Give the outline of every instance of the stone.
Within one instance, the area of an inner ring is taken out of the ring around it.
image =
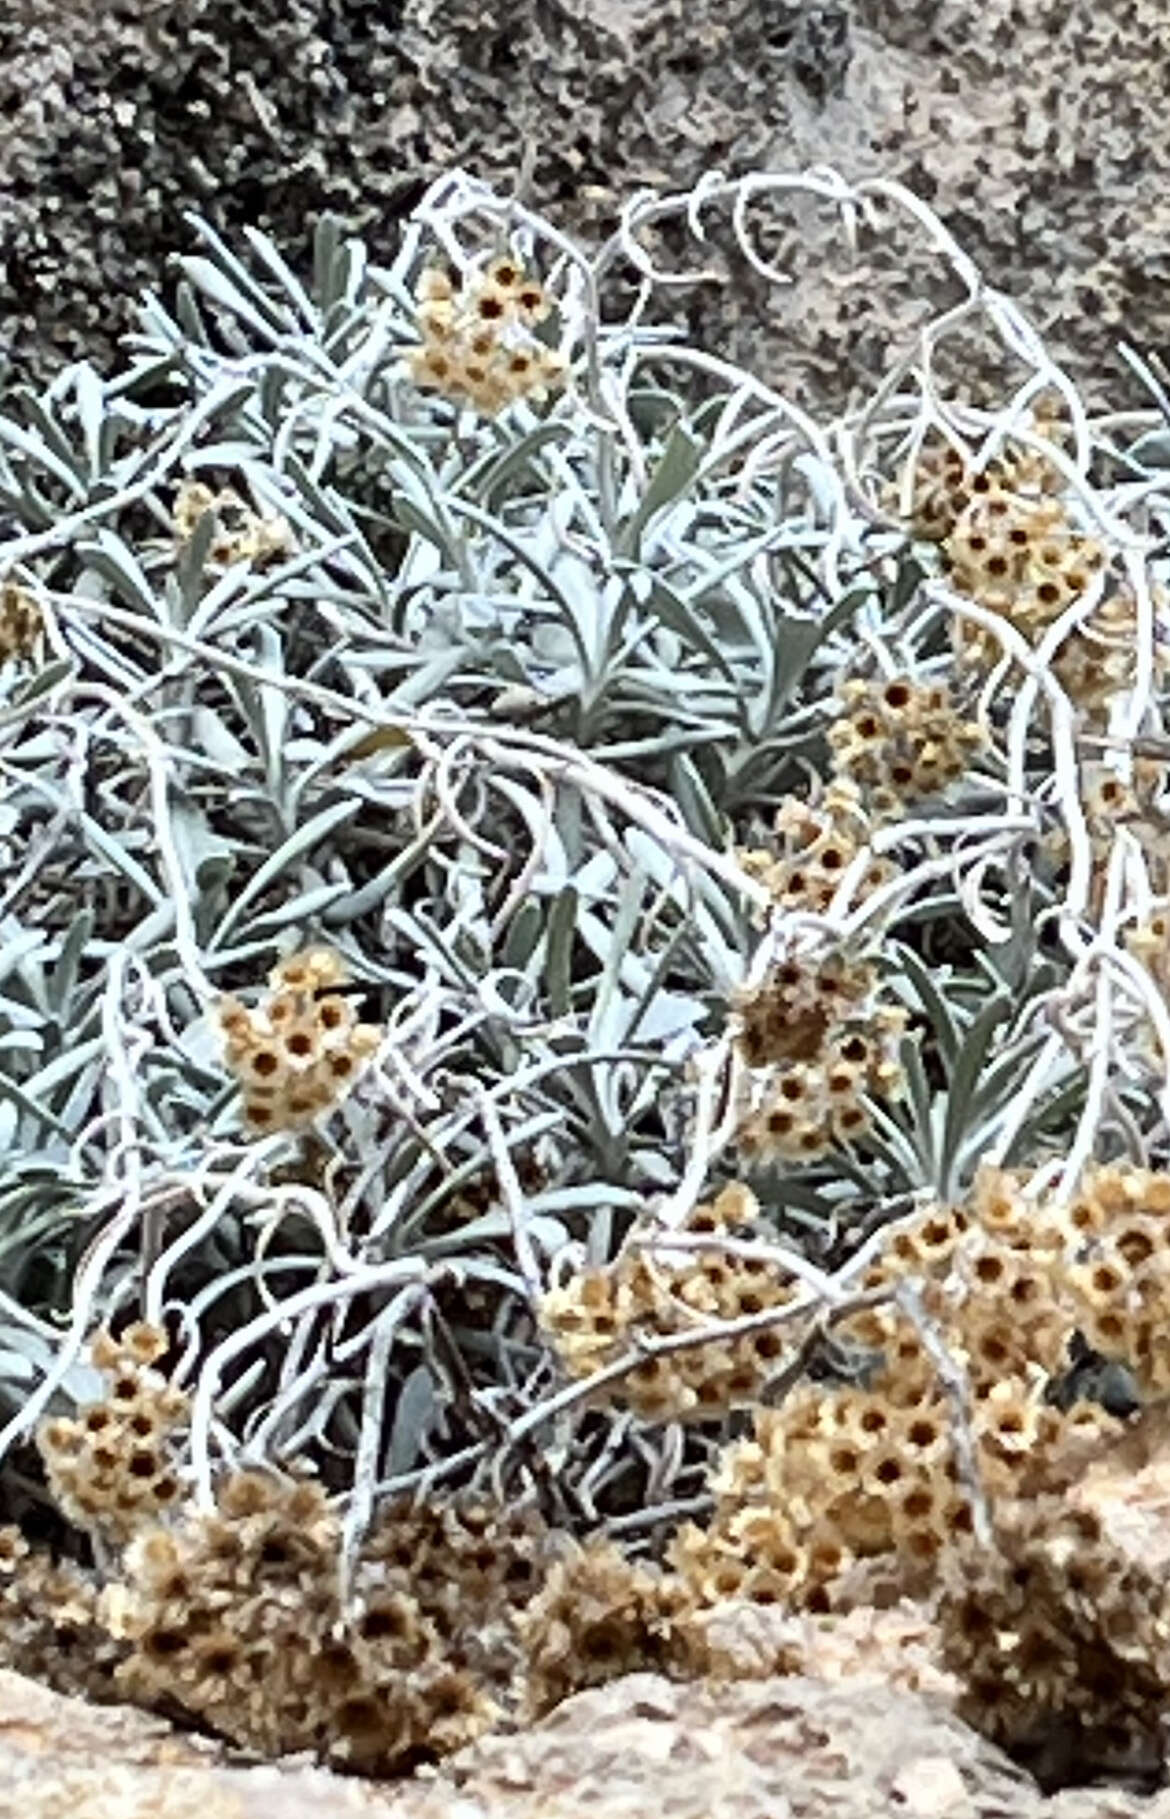
[[[1091,396],[1144,396],[1114,350],[1123,335],[1142,348],[1165,343],[1170,322],[1170,154],[1161,125],[1170,73],[1170,12],[1156,0],[937,0],[765,1],[742,9],[702,0],[311,0],[9,0],[0,23],[0,345],[15,375],[44,377],[62,357],[107,360],[142,285],[169,284],[168,255],[193,245],[182,213],[193,207],[234,238],[255,225],[303,263],[314,220],[330,209],[385,257],[399,221],[434,176],[457,163],[508,190],[532,148],[531,198],[562,227],[595,242],[612,228],[620,199],[647,182],[686,188],[705,171],[790,170],[830,162],[850,178],[898,177],[932,206],[991,283],[1018,297]],[[690,332],[799,398],[837,405],[865,390],[928,315],[963,295],[925,229],[891,220],[848,256],[830,210],[781,194],[751,210],[768,257],[791,274],[788,286],[770,287],[735,254],[724,226],[691,265],[720,261],[723,283],[700,283],[662,304]]]
[[[263,1765],[233,1761],[218,1744],[176,1734],[160,1719],[125,1708],[94,1708],[6,1673],[0,1675],[0,1819],[348,1819],[594,1819],[801,1819],[891,1819],[899,1813],[933,1819],[1170,1819],[1170,1793],[1147,1798],[1108,1788],[1066,1790],[1048,1799],[1007,1758],[963,1725],[940,1697],[882,1685],[871,1678],[830,1682],[797,1676],[734,1683],[677,1685],[645,1673],[573,1697],[533,1729],[487,1738],[407,1783],[377,1786],[339,1777],[299,1760]]]
[[[360,1783],[344,1781],[311,1765],[231,1765],[217,1744],[179,1733],[163,1720],[127,1706],[95,1706],[53,1692],[14,1673],[0,1670],[0,1819],[320,1819],[324,1812],[334,1819],[389,1811],[374,1790]]]

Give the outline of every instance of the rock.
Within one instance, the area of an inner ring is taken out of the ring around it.
[[[1069,1496],[1075,1508],[1096,1512],[1104,1523],[1111,1542],[1128,1558],[1163,1578],[1170,1563],[1170,1409],[1163,1405],[1147,1409],[1133,1422],[1119,1442],[1104,1450]]]
[[[0,1819],[348,1819],[598,1819],[852,1819],[889,1819],[900,1813],[939,1819],[1170,1819],[1170,1794],[1148,1799],[1109,1789],[1069,1790],[1047,1800],[1003,1755],[963,1726],[941,1699],[864,1680],[831,1682],[795,1677],[723,1685],[677,1685],[645,1673],[575,1696],[532,1730],[488,1738],[406,1784],[377,1786],[340,1778],[300,1761],[260,1766],[230,1762],[219,1745],[175,1734],[160,1720],[126,1708],[96,1708],[53,1694],[12,1674],[0,1674]]]
[[[905,1599],[884,1610],[865,1605],[830,1616],[786,1612],[782,1607],[758,1605],[746,1600],[727,1603],[696,1614],[694,1629],[703,1639],[702,1659],[710,1663],[712,1673],[721,1680],[760,1679],[779,1674],[805,1676],[825,1682],[875,1680],[888,1687],[935,1695],[953,1705],[960,1689],[941,1664],[941,1637],[927,1610]]]
[[[971,1813],[972,1802],[961,1773],[956,1764],[946,1756],[937,1755],[916,1758],[896,1775],[891,1787],[891,1799],[909,1815],[921,1815],[923,1819],[944,1819],[947,1814]]]
[[[1170,1819],[1170,1796],[1147,1801],[1119,1791],[1071,1790],[1047,1800],[1009,1760],[963,1725],[940,1699],[864,1681],[825,1682],[796,1677],[723,1686],[670,1685],[652,1676],[638,1675],[573,1698],[530,1734],[485,1739],[451,1761],[431,1789],[404,1792],[404,1819],[646,1819],[648,1813],[668,1819],[889,1819],[900,1812],[930,1814],[932,1819],[1144,1819]],[[449,1783],[457,1784],[460,1799],[453,1802]]]
[[[128,1707],[93,1706],[52,1692],[13,1673],[0,1671],[0,1819],[316,1819],[388,1813],[392,1811],[371,1787],[342,1780],[313,1766],[230,1766],[216,1744],[178,1734],[162,1720]]]
[[[1170,321],[1170,154],[1161,125],[1170,68],[1170,15],[1161,0],[924,0],[910,9],[894,0],[767,0],[737,9],[709,0],[325,0],[34,0],[9,0],[0,29],[0,337],[18,372],[45,374],[61,356],[107,358],[141,285],[164,282],[167,254],[192,245],[182,211],[195,206],[220,228],[264,227],[300,260],[319,212],[332,209],[385,256],[398,220],[432,177],[455,162],[509,188],[529,142],[534,150],[533,197],[564,228],[595,238],[612,226],[619,199],[646,182],[688,187],[705,171],[834,163],[847,175],[900,177],[933,206],[993,283],[1018,296],[1091,392],[1121,392],[1114,343],[1123,333],[1142,346],[1165,342]],[[671,305],[691,331],[799,395],[839,403],[909,344],[916,324],[960,293],[923,231],[889,226],[848,259],[825,209],[782,196],[751,211],[770,258],[793,275],[790,287],[768,287],[714,234],[728,282],[697,286]]]

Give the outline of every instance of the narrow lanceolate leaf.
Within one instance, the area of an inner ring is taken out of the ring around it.
[[[418,1365],[405,1379],[398,1394],[398,1400],[383,1467],[385,1477],[392,1478],[413,1468],[419,1456],[427,1429],[433,1416],[437,1401],[433,1376],[427,1365]]]
[[[37,466],[49,474],[63,486],[71,500],[78,502],[85,498],[86,490],[81,477],[81,470],[75,456],[58,454],[44,438],[0,416],[0,443],[5,443],[25,457],[28,463]]]
[[[947,1083],[947,1110],[942,1141],[939,1170],[944,1193],[952,1192],[956,1184],[953,1179],[960,1152],[964,1132],[971,1117],[973,1100],[978,1082],[986,1064],[991,1044],[1010,1009],[1010,999],[996,995],[983,1007],[965,1031]]]
[[[373,728],[359,736],[353,744],[347,747],[342,755],[347,762],[358,762],[374,756],[383,751],[407,748],[413,743],[411,735],[401,726],[386,725]]]
[[[576,888],[567,884],[552,902],[547,926],[545,963],[546,983],[550,1010],[555,1017],[565,1016],[571,1009],[572,952],[577,922],[578,898]]]
[[[218,947],[224,945],[228,935],[237,927],[246,909],[271,884],[300,859],[311,852],[334,831],[357,814],[363,805],[358,800],[346,799],[334,803],[320,811],[296,829],[256,871],[237,896],[216,930],[211,946]]]
[[[78,415],[84,440],[88,466],[88,478],[92,482],[98,478],[104,465],[104,442],[103,427],[105,419],[106,403],[102,381],[93,368],[84,362],[77,367],[75,377],[75,393]]]
[[[285,314],[255,281],[240,262],[227,253],[221,242],[217,242],[215,258],[184,256],[178,261],[188,281],[213,302],[226,309],[267,340],[288,331],[290,324]],[[204,227],[204,237],[217,239]]]
[[[644,531],[657,512],[677,502],[686,491],[694,477],[700,462],[700,450],[694,440],[680,425],[672,433],[638,506],[617,540],[617,553],[623,556],[634,556],[639,552]]]
[[[66,937],[56,962],[48,976],[46,988],[46,999],[51,1010],[60,1018],[67,1012],[85,952],[94,930],[96,919],[93,912],[86,910],[78,915]]]

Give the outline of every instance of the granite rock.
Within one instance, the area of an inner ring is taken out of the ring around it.
[[[299,1761],[264,1765],[231,1763],[216,1745],[171,1733],[162,1721],[125,1708],[94,1708],[0,1673],[0,1819],[349,1819],[585,1819],[787,1819],[890,1819],[895,1813],[932,1819],[1170,1819],[1170,1793],[1145,1799],[1115,1788],[1068,1789],[1047,1799],[999,1752],[960,1723],[941,1697],[890,1687],[868,1677],[830,1683],[796,1676],[715,1686],[671,1684],[653,1675],[636,1675],[572,1698],[533,1730],[488,1738],[407,1784],[374,1786],[343,1779]]]
[[[1169,153],[1161,126],[1170,67],[1170,15],[1160,0],[825,0],[508,0],[114,0],[10,0],[0,23],[0,344],[16,374],[45,374],[62,356],[106,359],[143,283],[166,282],[166,255],[190,243],[183,210],[195,207],[221,228],[264,227],[296,255],[321,210],[333,210],[385,254],[399,218],[433,176],[456,162],[507,187],[531,144],[534,199],[564,227],[594,238],[611,226],[618,201],[640,184],[690,185],[704,170],[790,169],[829,161],[850,177],[884,174],[904,180],[929,202],[994,283],[1017,296],[1090,389],[1120,394],[1119,336],[1145,347],[1168,339]],[[766,248],[794,282],[771,290],[729,252],[724,285],[699,285],[674,304],[687,328],[800,395],[836,404],[869,382],[928,312],[954,299],[956,290],[922,232],[893,232],[846,260],[822,211],[788,203],[767,209]]]

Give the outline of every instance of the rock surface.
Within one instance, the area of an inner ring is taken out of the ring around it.
[[[961,1724],[938,1697],[891,1688],[870,1677],[831,1683],[795,1677],[714,1687],[673,1685],[652,1675],[637,1675],[573,1698],[532,1731],[487,1739],[448,1762],[444,1770],[399,1787],[372,1787],[298,1763],[258,1766],[230,1765],[213,1744],[175,1735],[160,1721],[124,1708],[98,1709],[55,1695],[12,1674],[0,1674],[0,1819],[348,1819],[598,1819],[823,1819],[888,1819],[900,1813],[925,1819],[1170,1819],[1170,1792],[1149,1799],[1112,1789],[1067,1790],[1047,1800],[1002,1755]]]
[[[1079,374],[1118,390],[1117,335],[1148,347],[1170,330],[1170,151],[1161,125],[1170,70],[1170,14],[1162,0],[792,0],[507,0],[109,0],[8,0],[0,24],[0,343],[19,372],[45,372],[61,355],[106,358],[142,284],[161,282],[166,254],[190,243],[182,212],[194,206],[221,227],[263,226],[299,255],[317,213],[332,208],[385,253],[397,216],[452,162],[509,186],[530,144],[534,197],[561,225],[593,236],[612,224],[616,202],[640,184],[690,185],[703,171],[834,163],[850,177],[883,172],[913,185],[999,285],[1018,295]],[[955,296],[921,234],[879,240],[850,265],[828,251],[832,226],[809,207],[783,205],[765,235],[767,253],[794,272],[793,286],[771,290],[733,258],[725,286],[698,286],[678,306],[693,331],[800,393],[836,401],[880,367],[923,313]]]
[[[326,1819],[390,1812],[376,1792],[356,1782],[344,1782],[316,1767],[228,1766],[213,1743],[176,1734],[165,1722],[129,1707],[97,1707],[55,1694],[16,1674],[0,1671],[0,1819]]]

